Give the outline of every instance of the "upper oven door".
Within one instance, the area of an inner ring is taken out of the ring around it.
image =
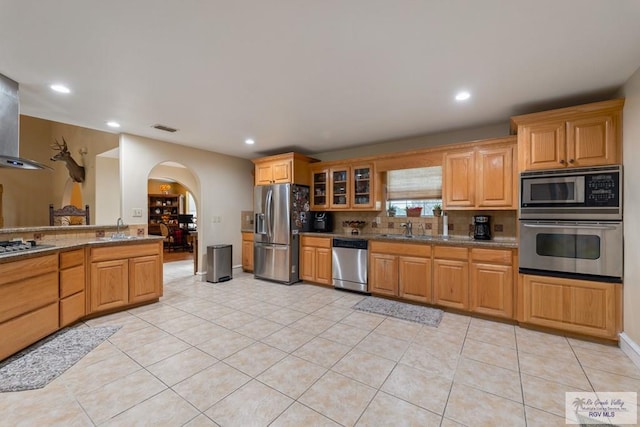
[[[522,192],[521,207],[559,206],[571,204],[580,204],[584,203],[585,188],[584,184],[585,182],[584,176],[524,177],[521,178],[521,188]]]
[[[567,273],[577,277],[588,278],[599,277],[603,280],[618,281],[622,278],[623,263],[622,250],[623,228],[621,222],[602,223],[582,221],[578,222],[548,221],[520,221],[520,270],[524,273],[542,274],[547,273]]]

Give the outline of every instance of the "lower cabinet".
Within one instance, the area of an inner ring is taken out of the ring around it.
[[[469,311],[498,317],[509,318],[514,318],[514,270],[513,266],[518,264],[514,262],[512,250],[502,250],[471,248],[471,256],[469,290]]]
[[[5,358],[57,330],[59,326],[59,308],[58,253],[0,264],[0,360]]]
[[[248,272],[253,272],[254,258],[254,237],[253,233],[249,232],[242,232],[242,265],[243,271]]]
[[[395,296],[410,300],[427,303],[432,302],[431,275],[431,247],[427,245],[371,241],[369,247],[369,291],[373,294]]]
[[[621,327],[621,304],[622,284],[617,284],[538,276],[522,275],[520,282],[523,310],[520,322],[603,338],[616,339]]]
[[[128,245],[90,248],[90,264],[89,309],[90,313],[100,312],[128,305],[156,299],[162,295],[162,274],[161,243],[145,243],[137,245]]]
[[[86,313],[86,302],[85,285],[86,281],[85,260],[85,249],[83,248],[59,253],[59,287],[60,291],[59,312],[59,326],[64,327],[74,322],[83,317]]]
[[[435,246],[433,264],[434,272],[433,276],[434,286],[434,303],[443,306],[464,310],[468,310],[469,306],[469,275],[468,248],[463,247]]]
[[[332,248],[331,250],[332,239],[328,237],[321,237],[309,236],[303,235],[300,241],[300,276],[302,280],[325,285],[332,286]]]

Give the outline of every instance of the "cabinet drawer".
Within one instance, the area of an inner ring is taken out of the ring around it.
[[[0,324],[0,336],[3,338],[0,341],[0,360],[30,345],[40,339],[52,333],[58,329],[58,303],[56,302],[37,310],[11,320],[4,323]]]
[[[130,258],[148,255],[155,255],[160,253],[160,243],[146,243],[144,244],[124,244],[116,246],[99,247],[91,248],[91,261],[99,261]]]
[[[301,246],[309,246],[318,247],[331,248],[331,238],[321,237],[305,236],[301,236]]]
[[[58,276],[57,272],[52,272],[37,277],[33,277],[12,283],[0,285],[0,322],[16,317],[33,310],[57,301],[58,297]]]
[[[60,253],[60,269],[66,269],[75,266],[84,264],[84,249],[80,249],[76,250],[70,251]]]
[[[420,257],[431,257],[431,246],[427,244],[410,244],[391,242],[371,241],[369,247],[371,252],[376,252],[392,254],[413,256]]]
[[[60,271],[60,298],[64,298],[80,291],[83,291],[85,287],[85,270],[84,265],[77,265],[77,266]]]
[[[20,280],[24,280],[26,278],[33,277],[50,272],[57,272],[58,266],[58,253],[44,256],[17,261],[9,262],[5,264],[0,264],[0,285]]]
[[[434,257],[440,259],[447,259],[468,260],[468,248],[462,247],[438,246],[434,246]]]
[[[242,232],[242,241],[249,241],[253,242],[254,240],[254,234],[250,232]]]
[[[474,261],[502,264],[509,265],[513,264],[512,263],[512,251],[508,250],[487,249],[473,248],[471,250],[471,259]]]
[[[61,328],[74,322],[85,315],[85,292],[83,291],[66,298],[60,300],[59,327]]]

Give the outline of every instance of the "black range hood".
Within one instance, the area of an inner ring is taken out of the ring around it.
[[[22,169],[52,169],[47,166],[35,161],[19,157],[19,110],[18,83],[0,73],[0,167],[6,167]]]

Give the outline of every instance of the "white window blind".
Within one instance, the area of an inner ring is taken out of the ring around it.
[[[442,166],[434,166],[430,167],[396,170],[392,170],[387,173],[387,200],[411,200],[438,199],[442,198]]]

